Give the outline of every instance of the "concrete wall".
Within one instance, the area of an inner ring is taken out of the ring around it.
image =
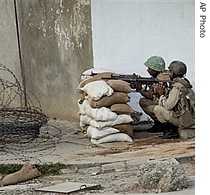
[[[154,55],[160,55],[166,60],[166,69],[170,62],[177,59],[185,62],[188,67],[187,78],[191,80],[193,85],[195,86],[195,7],[195,0],[135,0],[92,0],[92,10],[93,42],[94,66],[97,68],[101,67],[113,70],[118,73],[127,74],[136,73],[145,76],[149,76],[144,65],[147,58]],[[140,96],[139,94],[132,94],[132,104],[135,109],[141,111],[138,103]]]
[[[14,8],[14,2],[11,0],[1,0],[0,3],[0,63],[4,65],[9,67],[16,75],[20,81],[21,83],[21,77],[20,66],[19,55],[17,37]],[[5,74],[5,72],[0,72],[0,76],[3,77],[5,76],[4,80],[5,79],[11,80],[13,78],[8,78]]]
[[[23,72],[23,80],[24,86],[37,96],[42,106],[43,112],[49,116],[64,119],[68,119],[73,117],[77,117],[77,110],[78,112],[77,101],[79,95],[76,89],[80,81],[81,73],[85,70],[93,67],[92,40],[91,23],[90,0],[73,0],[69,1],[63,0],[15,0],[17,7],[17,13],[18,17],[21,53]],[[7,28],[7,35],[11,33],[15,35],[15,29],[12,31]],[[5,3],[10,2],[9,7],[13,7],[12,1],[5,0]],[[9,54],[4,57],[9,59]]]

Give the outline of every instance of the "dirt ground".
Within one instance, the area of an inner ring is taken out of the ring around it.
[[[131,143],[126,144],[124,143],[122,144],[118,142],[119,143],[108,143],[105,145],[109,145],[109,149],[106,150],[101,152],[97,152],[91,155],[105,155],[109,154],[120,153],[128,151],[135,151],[139,150],[144,149],[150,146],[154,146],[153,147],[158,145],[169,144],[169,145],[166,149],[166,150],[169,154],[170,152],[173,154],[176,152],[178,154],[193,152],[195,151],[195,140],[194,138],[186,139],[181,138],[175,139],[163,139],[160,137],[163,133],[150,133],[140,130],[142,131],[134,131],[133,138],[133,142]],[[187,140],[187,144],[183,144],[181,148],[179,143],[186,143]],[[152,157],[151,153],[150,154]]]
[[[145,131],[135,131],[133,138],[134,142],[126,144],[124,143],[107,143],[107,149],[102,151],[90,153],[87,155],[91,155],[97,158],[97,156],[103,156],[131,151],[141,152],[141,149],[150,148],[151,146],[151,151],[147,151],[143,155],[147,155],[152,157],[154,155],[160,155],[173,156],[180,155],[185,153],[194,152],[195,148],[195,139],[193,138],[187,140],[179,138],[180,139],[162,139],[159,137],[162,133],[148,133]],[[130,171],[126,172],[111,172],[100,174],[84,174],[80,173],[74,174],[64,174],[61,176],[54,176],[44,177],[40,179],[40,183],[50,184],[54,184],[66,181],[84,182],[97,183],[104,187],[99,190],[91,190],[87,192],[83,192],[73,193],[72,194],[109,194],[137,194],[142,191],[138,187],[138,176],[137,171]],[[195,176],[195,162],[193,159],[186,162],[182,163],[183,168],[185,169],[186,175],[191,176]],[[153,150],[152,146],[156,146],[153,148],[158,148],[162,146],[162,150]],[[46,193],[37,193],[40,195]],[[79,155],[85,155],[84,153]],[[142,155],[137,153],[136,155]]]
[[[3,191],[0,191],[0,194],[10,195],[14,194],[29,195],[46,195],[50,193],[41,192],[37,192],[35,189],[39,187],[55,185],[66,181],[77,182],[95,183],[99,184],[104,188],[97,190],[91,190],[87,192],[81,192],[75,194],[100,194],[117,193],[121,194],[130,193],[134,194],[142,191],[138,188],[138,171],[122,171],[120,172],[111,172],[95,174],[73,173],[64,173],[64,174],[55,176],[51,175],[45,175],[27,182],[25,182],[26,185],[24,189],[11,189]],[[135,130],[133,136],[133,142],[124,142],[108,143],[100,145],[94,147],[103,147],[103,150],[99,150],[91,152],[87,154],[83,153],[78,154],[78,156],[92,156],[96,158],[99,156],[106,156],[111,155],[120,154],[124,155],[126,153],[128,159],[133,157],[134,155],[139,157],[144,156],[151,158],[156,157],[173,157],[180,156],[183,154],[194,154],[195,150],[195,138],[185,139],[180,138],[178,139],[163,139],[159,137],[163,133],[148,133],[144,128],[139,130]],[[185,170],[188,176],[195,176],[195,162],[193,158],[181,163]],[[78,132],[82,135],[82,131]],[[133,152],[129,154],[129,151],[133,151]],[[59,193],[52,193],[55,194],[61,194]]]

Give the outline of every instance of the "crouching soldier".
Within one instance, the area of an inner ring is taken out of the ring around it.
[[[178,128],[188,128],[195,124],[195,94],[189,81],[184,77],[187,71],[187,67],[183,62],[179,61],[173,61],[169,66],[169,74],[172,81],[173,81],[172,88],[167,96],[163,95],[160,96],[158,105],[154,107],[154,113],[158,120],[164,125],[163,128],[164,128],[163,137],[164,139],[179,138]]]
[[[140,91],[139,91],[142,97],[140,99],[139,104],[143,111],[154,121],[154,125],[149,129],[147,131],[151,133],[160,132],[162,132],[163,126],[162,128],[162,123],[157,119],[154,113],[154,107],[159,104],[158,103],[159,98],[161,95],[166,93],[167,87],[166,87],[161,84],[155,83],[150,86],[147,86]],[[147,72],[154,78],[158,79],[159,80],[169,80],[170,82],[169,72],[165,70],[165,62],[163,58],[159,56],[153,56],[146,60],[147,61],[143,64],[147,67]]]

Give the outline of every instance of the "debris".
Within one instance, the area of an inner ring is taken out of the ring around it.
[[[99,184],[89,184],[77,182],[64,182],[66,183],[55,184],[57,185],[42,188],[36,189],[36,191],[49,192],[65,193],[67,194],[71,192],[74,192],[88,189],[90,190],[97,189],[101,187]]]
[[[187,188],[187,177],[184,169],[181,165],[176,159],[172,158],[167,158],[169,159],[153,160],[149,160],[148,162],[144,163],[139,166],[139,177],[138,175],[139,181],[139,187],[148,192],[156,192],[154,193],[167,192],[181,190],[185,188]]]
[[[32,167],[32,165],[27,162],[28,163],[24,164],[22,168],[18,171],[14,173],[7,175],[2,179],[0,185],[1,183],[1,186],[11,185],[12,184],[16,184],[20,182],[22,182],[35,178],[39,176],[41,176],[41,174],[37,169]]]

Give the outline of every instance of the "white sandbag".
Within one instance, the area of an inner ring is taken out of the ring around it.
[[[109,72],[113,72],[113,73],[115,72],[109,69],[101,68],[90,68],[92,69],[88,69],[82,73],[81,77],[81,81],[83,81],[84,80],[92,77],[91,74],[94,73],[98,73]]]
[[[79,90],[85,91],[92,99],[97,101],[98,100],[102,97],[105,96],[111,96],[114,92],[114,90],[103,80],[97,80],[99,81],[94,81],[87,84],[82,88]]]
[[[87,124],[85,124],[80,121],[79,124],[79,125],[82,130],[86,130]]]
[[[93,119],[88,121],[90,125],[96,128],[101,129],[105,127],[117,125],[117,124],[128,123],[132,122],[133,120],[130,115],[124,114],[120,114],[122,115],[117,115],[117,118],[115,120],[111,121],[96,121]]]
[[[117,117],[117,113],[114,112],[110,109],[106,107],[96,108],[92,108],[90,105],[90,103],[88,99],[86,99],[83,101],[83,105],[81,105],[81,112],[85,111],[84,112],[85,114],[97,121],[104,121],[115,120]]]
[[[99,126],[97,121],[85,114],[86,115],[80,115],[80,127],[83,129],[85,126],[90,125],[96,128],[98,127],[96,126]]]
[[[132,138],[128,135],[124,133],[115,133],[99,139],[93,139],[92,137],[91,142],[91,143],[96,144],[106,143],[111,142],[133,142]]]
[[[87,125],[89,125],[91,120],[92,120],[92,118],[86,115],[80,115],[80,123],[84,125],[82,126]]]
[[[99,139],[104,137],[115,133],[119,133],[120,132],[119,130],[112,127],[106,127],[100,130],[91,126],[90,125],[87,129],[87,133],[86,135],[88,138]]]

